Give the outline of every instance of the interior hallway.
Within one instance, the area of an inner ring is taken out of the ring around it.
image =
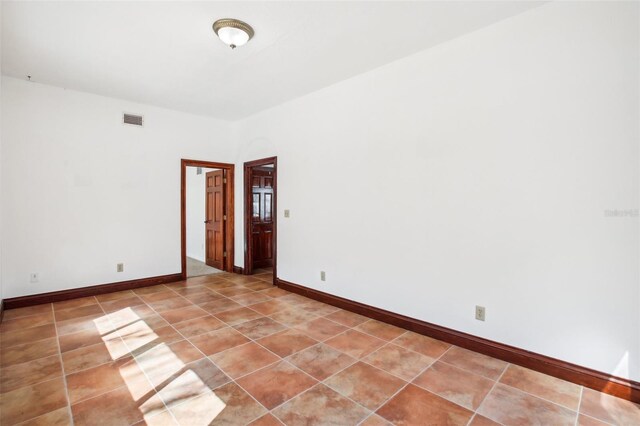
[[[196,259],[187,256],[187,277],[195,277],[220,273],[222,272],[221,270],[214,268]]]

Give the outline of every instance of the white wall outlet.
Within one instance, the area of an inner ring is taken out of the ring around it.
[[[485,321],[485,307],[476,305],[475,310],[475,316],[476,320],[483,321]]]
[[[30,282],[33,283],[38,283],[39,281],[39,274],[35,272],[31,273],[30,274]]]
[[[124,264],[122,263],[118,263],[117,266],[117,272],[123,272],[124,270]]]
[[[326,281],[326,275],[325,271],[321,271],[320,273],[320,277],[321,281]]]
[[[284,216],[285,218],[289,218],[290,216],[290,211],[289,209],[285,209],[284,212]]]

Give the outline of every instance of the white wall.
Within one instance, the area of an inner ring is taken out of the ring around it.
[[[637,209],[639,204],[639,84],[638,3],[561,2],[547,5],[322,90],[234,124],[235,137],[242,144],[238,163],[277,154],[279,191],[278,274],[280,278],[410,316],[625,377],[640,380],[640,319],[639,226],[637,217],[604,217],[606,209]],[[242,246],[242,206],[236,205],[237,246]],[[486,306],[487,322],[474,321],[474,305]],[[327,282],[319,281],[319,270],[327,271]],[[282,210],[291,209],[291,218],[283,219]],[[242,204],[241,183],[235,201]]]
[[[2,77],[2,216],[3,221],[2,250],[2,280],[5,286],[4,297],[10,297],[180,272],[180,158],[226,162],[234,162],[235,148],[229,138],[229,124],[214,119]],[[143,129],[121,124],[123,111],[143,114],[146,120]],[[39,283],[29,283],[30,272],[40,273]],[[117,262],[124,262],[124,273],[116,273]]]
[[[2,129],[1,131],[2,123],[2,81],[0,78],[0,305],[4,298],[3,286],[2,281],[2,243],[1,245],[2,237],[2,199],[3,201],[2,194]],[[0,33],[0,69],[1,69],[2,62],[1,58],[2,44],[1,30]],[[0,0],[0,23],[2,18],[2,3]]]
[[[205,244],[206,240],[204,220],[205,220],[205,209],[206,173],[217,169],[202,168],[202,174],[198,175],[196,167],[187,167],[186,174],[186,232],[187,256],[205,263]]]

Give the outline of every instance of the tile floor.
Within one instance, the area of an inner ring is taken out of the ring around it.
[[[5,425],[205,425],[209,424],[296,425],[324,424],[341,425],[528,425],[640,425],[640,406],[513,365],[292,294],[271,285],[271,273],[264,271],[251,277],[223,273],[170,284],[6,311],[0,330],[0,424]]]

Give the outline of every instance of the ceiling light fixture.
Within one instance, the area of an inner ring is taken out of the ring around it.
[[[254,35],[254,31],[252,27],[246,23],[236,19],[230,19],[226,18],[224,19],[219,19],[213,23],[213,29],[216,34],[222,41],[233,49],[239,46],[246,44]]]

